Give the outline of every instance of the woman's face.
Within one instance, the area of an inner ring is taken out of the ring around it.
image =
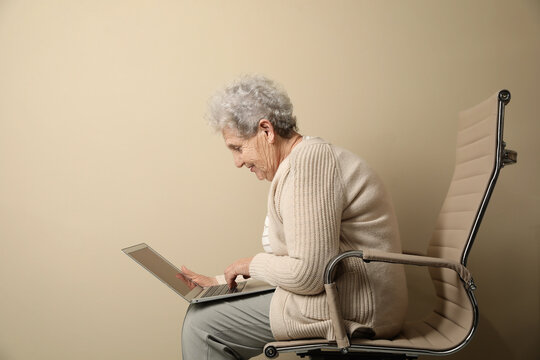
[[[259,180],[265,180],[272,181],[278,166],[278,158],[269,141],[268,135],[264,130],[259,130],[257,134],[247,139],[238,136],[235,130],[226,127],[222,132],[226,146],[232,151],[235,166],[239,168],[245,166],[256,175]]]

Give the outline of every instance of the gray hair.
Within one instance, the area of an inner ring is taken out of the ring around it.
[[[209,101],[209,110],[206,117],[211,127],[218,131],[228,127],[237,131],[240,137],[248,138],[257,134],[260,119],[268,119],[279,136],[289,139],[297,129],[296,118],[293,114],[293,106],[285,90],[271,80],[261,75],[248,75],[241,77],[214,94]]]

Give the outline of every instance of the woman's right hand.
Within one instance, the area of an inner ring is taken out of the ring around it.
[[[214,277],[210,277],[195,273],[183,265],[181,268],[182,273],[176,273],[176,277],[183,281],[192,289],[198,285],[203,287],[207,287],[215,285],[218,285],[218,280]]]

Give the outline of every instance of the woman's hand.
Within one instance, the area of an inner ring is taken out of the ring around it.
[[[249,258],[243,258],[238,260],[227,267],[224,272],[225,279],[230,289],[236,288],[237,284],[235,280],[238,275],[242,275],[246,279],[250,277],[249,268],[251,262],[253,258],[251,257]]]
[[[182,273],[176,273],[176,277],[185,282],[187,286],[191,289],[195,288],[198,285],[203,287],[207,287],[215,285],[218,285],[218,280],[214,277],[210,277],[195,273],[184,266],[181,267]]]

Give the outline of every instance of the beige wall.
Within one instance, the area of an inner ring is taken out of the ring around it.
[[[425,248],[452,173],[456,113],[507,87],[514,96],[507,110],[506,141],[519,152],[519,164],[503,170],[468,264],[480,288],[476,291],[481,311],[480,327],[471,345],[451,359],[472,359],[483,353],[491,358],[519,359],[534,358],[539,350],[539,287],[540,193],[539,188],[540,2],[531,0],[511,1],[174,1],[20,1],[0,0],[0,359],[180,359],[179,338],[186,303],[121,253],[120,248],[140,242],[148,242],[177,264],[186,264],[201,272],[218,273],[235,258],[261,251],[260,240],[268,183],[259,182],[248,171],[236,169],[219,136],[211,133],[202,119],[207,98],[214,89],[241,73],[261,72],[283,83],[293,100],[302,133],[321,136],[364,157],[381,173],[395,200],[405,247],[419,250]],[[425,295],[432,293],[423,271],[410,270],[410,289]],[[421,313],[428,302],[415,295],[411,296],[412,312]]]

